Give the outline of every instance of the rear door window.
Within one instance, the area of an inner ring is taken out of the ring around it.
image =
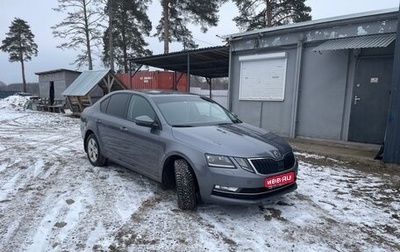
[[[129,101],[132,95],[123,93],[119,93],[111,96],[106,110],[106,114],[121,118],[126,118],[126,109]]]

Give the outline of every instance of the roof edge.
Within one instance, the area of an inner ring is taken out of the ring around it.
[[[385,16],[396,15],[396,20],[398,14],[399,8],[388,8],[390,9],[385,9],[373,11],[363,12],[332,17],[321,19],[307,21],[303,22],[284,25],[273,27],[264,28],[251,31],[243,32],[220,36],[226,40],[231,40],[239,37],[246,36],[257,35],[261,33],[272,32],[277,32],[283,30],[301,28],[306,28],[312,26],[322,26],[331,23],[343,21],[351,21],[355,19],[359,19],[368,18],[375,16]]]
[[[191,53],[199,53],[199,54],[203,52],[219,50],[220,49],[227,49],[229,52],[229,45],[220,45],[222,46],[217,46],[200,48],[171,52],[164,54],[162,54],[164,53],[147,56],[142,57],[128,58],[128,60],[134,62],[135,60],[139,61],[139,60],[156,58],[163,57],[167,57],[171,56],[180,55]]]
[[[81,71],[66,69],[61,68],[61,69],[50,70],[41,72],[36,72],[35,75],[40,75],[49,74],[61,72],[67,72],[82,73]]]

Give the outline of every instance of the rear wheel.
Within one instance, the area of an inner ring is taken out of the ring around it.
[[[196,206],[196,187],[195,176],[188,163],[182,159],[178,159],[180,160],[175,160],[174,165],[176,185],[177,189],[178,203],[179,208],[183,210],[193,210]]]
[[[105,165],[107,160],[106,159],[101,153],[100,147],[99,146],[98,141],[95,135],[94,134],[90,134],[87,139],[86,141],[87,151],[87,156],[90,162],[93,166],[103,166]]]

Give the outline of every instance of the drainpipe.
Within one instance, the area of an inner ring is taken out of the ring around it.
[[[300,83],[301,69],[302,56],[303,48],[303,40],[302,38],[298,41],[297,46],[296,59],[295,72],[294,87],[293,94],[292,107],[292,111],[291,115],[292,115],[291,121],[290,132],[290,138],[295,138],[296,136],[297,119],[298,107],[298,100]]]

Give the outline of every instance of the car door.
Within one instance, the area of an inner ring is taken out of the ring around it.
[[[124,157],[129,166],[138,171],[154,179],[159,180],[159,171],[162,166],[162,161],[165,154],[165,144],[161,136],[161,129],[157,128],[158,129],[138,125],[133,121],[139,116],[147,116],[155,121],[159,121],[153,108],[147,99],[140,95],[133,95],[127,108],[127,120],[124,126],[124,138],[127,143],[128,141],[128,147],[124,149],[125,152]]]
[[[96,119],[96,123],[99,136],[99,141],[101,141],[101,145],[104,153],[107,157],[116,161],[120,161],[124,159],[124,150],[130,145],[125,141],[123,129],[123,126],[126,120],[126,109],[131,97],[131,94],[123,93],[117,93],[109,97],[109,101],[103,101],[108,103],[104,109],[104,113],[101,113],[102,116]]]

